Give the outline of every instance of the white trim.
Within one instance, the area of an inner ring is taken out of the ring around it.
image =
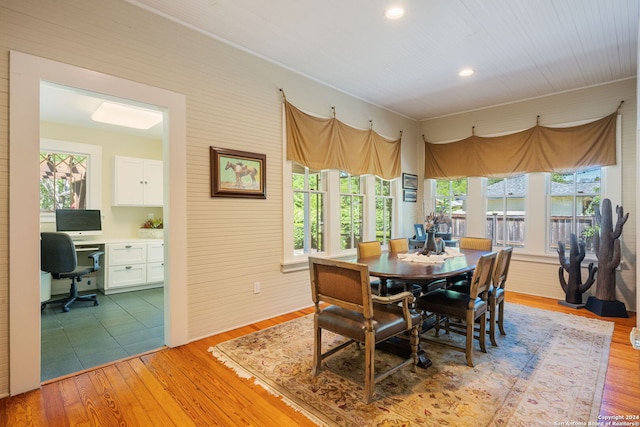
[[[165,205],[163,215],[166,220],[165,233],[165,343],[170,346],[182,345],[188,341],[186,240],[186,100],[184,95],[96,72],[10,50],[10,100],[9,217],[9,250],[11,254],[9,268],[9,338],[10,394],[15,395],[40,387],[40,320],[39,257],[33,254],[39,254],[39,197],[38,174],[29,171],[36,168],[40,143],[40,84],[43,80],[158,106],[165,112],[163,150],[165,178],[164,193]]]

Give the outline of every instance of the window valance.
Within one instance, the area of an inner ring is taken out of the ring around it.
[[[580,126],[557,128],[538,126],[523,131],[496,137],[487,137],[473,136],[451,143],[435,144],[425,141],[425,178],[450,179],[473,177],[505,176],[533,172],[564,172],[596,166],[616,165],[616,113]]]
[[[401,175],[401,138],[397,140],[389,140],[381,136],[372,130],[362,130],[351,127],[333,118],[320,118],[309,115],[301,111],[285,100],[286,131],[287,143],[287,159],[299,163],[315,170],[330,169],[342,170],[354,175],[373,174],[385,179],[392,179]]]

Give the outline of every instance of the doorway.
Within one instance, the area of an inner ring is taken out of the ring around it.
[[[9,210],[9,311],[10,335],[9,339],[10,393],[14,395],[40,387],[40,334],[39,237],[39,195],[37,174],[29,172],[36,169],[40,143],[39,126],[40,82],[45,81],[158,106],[166,111],[165,137],[163,143],[165,203],[163,216],[167,224],[165,231],[165,259],[164,326],[165,344],[171,347],[187,343],[186,254],[186,181],[186,101],[183,95],[116,77],[18,52],[10,51],[10,109]]]

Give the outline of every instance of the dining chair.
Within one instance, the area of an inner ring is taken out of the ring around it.
[[[390,296],[382,297],[372,294],[370,285],[367,265],[331,259],[309,257],[309,264],[312,298],[315,306],[314,323],[314,345],[312,375],[317,376],[321,370],[322,360],[355,342],[364,344],[364,368],[365,372],[364,385],[364,401],[369,404],[373,397],[375,384],[405,366],[412,365],[412,372],[416,371],[418,360],[417,352],[419,341],[418,329],[420,325],[421,315],[411,307],[415,297],[409,292],[404,292]],[[406,332],[410,332],[410,355],[395,365],[387,368],[376,375],[374,368],[376,344],[397,336],[406,339]],[[323,329],[348,338],[347,341],[322,353],[322,333]]]
[[[389,252],[392,253],[405,253],[409,251],[409,248],[408,239],[404,238],[397,238],[393,239],[389,239]]]
[[[476,237],[461,237],[459,241],[459,249],[470,249],[477,250],[492,251],[492,239]],[[447,279],[447,286],[459,291],[469,293],[469,281],[474,271],[470,271],[470,272],[460,275],[452,277]]]
[[[488,298],[490,314],[490,337],[493,346],[497,346],[495,339],[495,329],[496,321],[501,335],[506,335],[504,328],[504,313],[505,289],[513,248],[509,246],[501,250],[498,255],[495,265],[492,282]]]
[[[366,242],[358,242],[357,247],[357,258],[365,258],[377,256],[381,256],[382,252],[382,247],[380,241],[370,241]],[[378,278],[370,275],[370,284],[374,292],[378,295],[384,294],[382,287],[382,281]]]
[[[466,336],[466,341],[463,349],[452,344],[445,343],[439,340],[428,340],[429,342],[440,343],[465,352],[467,365],[473,368],[473,340],[477,338],[482,352],[486,352],[485,340],[487,319],[486,315],[488,304],[488,295],[492,279],[493,268],[497,254],[493,251],[480,257],[476,265],[470,284],[470,293],[462,293],[447,288],[434,290],[416,299],[416,309],[436,315],[435,327],[435,336],[438,338],[441,321],[444,321],[444,328],[446,333],[452,332]],[[475,334],[475,320],[479,318],[479,334]],[[461,322],[451,320],[461,318]]]
[[[388,243],[389,245],[389,253],[405,253],[409,252],[409,246],[407,238],[396,238],[394,239],[390,239]],[[408,289],[408,283],[396,280],[390,281],[392,282],[387,281],[387,289],[389,293],[395,293],[403,291]],[[411,284],[411,291],[414,295],[416,297],[420,296],[423,292],[423,286],[416,284]]]

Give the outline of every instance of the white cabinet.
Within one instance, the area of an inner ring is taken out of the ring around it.
[[[114,161],[113,206],[163,206],[163,162],[160,160],[154,160],[119,156],[115,156]]]
[[[104,294],[161,286],[164,279],[164,246],[163,241],[156,241],[134,240],[130,242],[106,243],[106,275],[104,289]]]

